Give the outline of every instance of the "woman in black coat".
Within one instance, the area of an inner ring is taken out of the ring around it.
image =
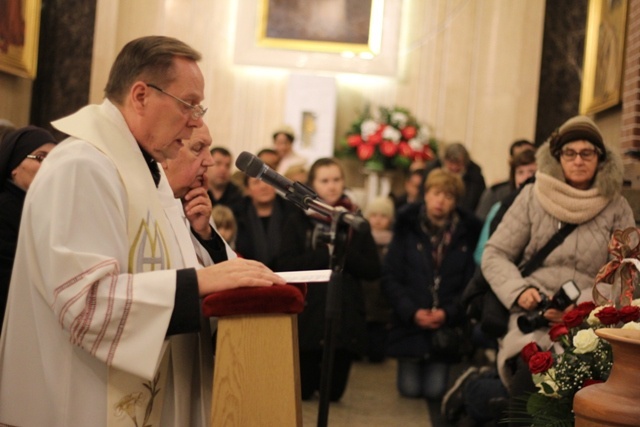
[[[426,178],[424,202],[405,206],[397,215],[393,238],[384,262],[383,288],[394,313],[393,325],[388,339],[388,355],[398,358],[397,386],[401,395],[408,397],[424,397],[434,400],[441,398],[446,388],[450,361],[434,358],[430,351],[432,332],[444,326],[457,326],[466,320],[460,302],[463,290],[473,274],[475,267],[473,252],[481,227],[480,221],[467,211],[455,207],[465,188],[460,177],[442,169],[436,169]]]
[[[237,224],[237,231],[235,243],[235,249],[239,256],[249,259],[257,260],[272,268],[280,249],[282,237],[285,233],[285,220],[295,208],[292,203],[277,195],[274,187],[257,178],[245,176],[245,186],[247,194],[233,209]]]
[[[38,170],[41,163],[57,142],[48,131],[33,126],[29,126],[14,131],[6,135],[0,144],[0,288],[0,330],[3,321],[17,244],[21,216],[26,193]]]
[[[380,265],[375,243],[370,232],[358,233],[352,231],[349,237],[342,280],[342,301],[337,329],[336,345],[329,397],[332,401],[339,401],[345,390],[352,361],[355,356],[363,354],[366,344],[366,333],[364,303],[360,279],[374,280],[380,276]],[[328,269],[330,265],[330,256],[327,244],[313,238],[329,228],[330,218],[314,213],[308,214],[298,209],[286,220],[286,232],[281,243],[281,250],[276,265],[276,270],[285,271]],[[307,400],[319,389],[323,348],[327,283],[309,284],[304,311],[298,315],[301,386],[303,399]],[[316,161],[310,169],[308,182],[324,202],[334,207],[341,206],[352,212],[358,210],[344,194],[344,176],[342,168],[334,159],[323,158]]]

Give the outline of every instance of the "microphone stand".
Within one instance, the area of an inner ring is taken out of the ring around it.
[[[327,296],[325,309],[324,346],[321,365],[320,396],[317,424],[318,427],[327,427],[330,399],[330,393],[334,360],[336,337],[342,314],[343,271],[346,255],[346,248],[350,227],[361,232],[368,229],[369,225],[362,217],[349,213],[345,208],[336,208],[317,200],[317,193],[296,181],[293,185],[293,191],[287,193],[284,197],[303,209],[310,209],[330,217],[331,221],[330,231],[323,237],[327,239],[330,257],[330,267],[332,271],[327,287]]]
[[[345,212],[337,211],[331,218],[331,228],[329,234],[329,243],[330,265],[332,272],[327,287],[327,296],[325,310],[324,347],[321,365],[320,392],[317,427],[326,427],[328,423],[328,417],[330,401],[330,394],[334,361],[336,338],[342,314],[343,271],[346,254],[346,245],[350,226],[341,220]]]
[[[236,166],[250,176],[260,179],[275,187],[277,192],[286,199],[305,211],[309,209],[331,218],[330,231],[322,235],[329,247],[331,275],[328,284],[325,311],[324,345],[321,370],[320,401],[318,419],[318,426],[323,427],[327,425],[329,401],[335,349],[335,340],[342,312],[343,270],[345,261],[347,240],[350,227],[359,232],[369,232],[369,224],[363,217],[350,213],[343,207],[334,207],[320,201],[317,194],[309,187],[299,182],[294,182],[280,175],[267,166],[255,156],[247,152],[242,152],[236,161]]]

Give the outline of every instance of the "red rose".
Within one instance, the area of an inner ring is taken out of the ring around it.
[[[400,154],[401,155],[410,158],[413,156],[413,151],[409,144],[405,142],[400,142],[398,145],[398,150]]]
[[[416,127],[412,126],[407,126],[400,131],[402,135],[405,139],[409,140],[415,137],[417,133]]]
[[[625,306],[621,308],[618,312],[620,320],[625,323],[632,322],[640,319],[640,307],[634,306],[628,305],[630,306]]]
[[[383,155],[387,157],[391,157],[395,156],[398,151],[398,146],[394,143],[392,141],[384,140],[380,145],[379,147],[380,151]]]
[[[547,371],[552,367],[554,362],[552,353],[548,351],[543,352],[538,352],[532,355],[530,359],[528,364],[530,372],[534,374],[542,373]]]
[[[550,328],[549,335],[552,341],[555,341],[553,342],[559,341],[562,336],[567,335],[568,335],[569,331],[566,325],[562,324],[555,324]]]
[[[434,158],[435,158],[435,154],[429,145],[425,144],[423,147],[423,152],[422,156],[424,160],[430,160]]]
[[[594,384],[602,383],[605,381],[592,379],[588,379],[584,381],[582,386],[583,388]]]
[[[598,312],[595,315],[600,321],[603,325],[613,325],[619,322],[620,318],[618,310],[611,306],[608,306],[603,308]]]
[[[363,143],[363,141],[361,135],[356,134],[352,134],[347,137],[347,144],[351,147],[356,147]]]
[[[376,132],[376,133],[370,135],[368,139],[368,142],[371,144],[377,145],[378,144],[382,141],[382,137],[381,133]]]
[[[530,359],[532,356],[540,351],[540,349],[536,342],[530,342],[530,343],[524,346],[520,354],[523,361],[528,364]]]
[[[374,152],[374,148],[372,145],[368,144],[361,144],[361,145],[357,147],[357,155],[359,159],[363,161],[367,160],[372,157],[372,156]]]
[[[590,301],[588,302],[584,302],[579,304],[576,308],[578,310],[582,312],[583,316],[587,316],[596,308],[596,304],[594,302]]]
[[[577,327],[581,325],[583,321],[585,316],[580,309],[576,308],[563,315],[562,319],[566,326],[570,328]]]

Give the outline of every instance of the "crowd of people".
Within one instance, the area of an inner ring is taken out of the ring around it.
[[[204,78],[198,66],[200,54],[175,38],[153,36],[136,39],[125,46],[112,66],[103,103],[86,107],[52,125],[70,137],[59,143],[46,129],[0,122],[0,307],[3,326],[0,341],[0,422],[12,425],[126,425],[145,401],[144,422],[166,425],[206,425],[211,379],[210,325],[200,318],[199,299],[210,293],[237,287],[282,285],[284,280],[274,272],[333,268],[330,216],[297,208],[263,180],[232,172],[233,148],[214,145],[203,117]],[[306,184],[326,205],[364,216],[370,228],[349,230],[345,238],[335,347],[329,399],[338,402],[344,395],[353,361],[382,362],[387,358],[397,359],[396,389],[402,397],[427,399],[453,425],[494,425],[507,415],[516,398],[534,389],[531,377],[517,355],[523,346],[532,341],[549,348],[548,327],[562,320],[563,310],[548,308],[539,327],[527,332],[518,328],[518,316],[536,311],[543,298],[552,298],[564,283],[572,280],[581,293],[575,302],[588,299],[598,268],[607,261],[607,244],[613,232],[636,224],[630,206],[621,195],[622,167],[619,155],[607,144],[594,121],[578,115],[563,123],[540,147],[528,140],[513,141],[508,156],[510,178],[487,188],[481,169],[461,142],[445,145],[438,159],[407,172],[401,194],[382,195],[360,207],[348,192],[342,163],[336,158],[305,159],[294,151],[295,132],[287,125],[275,129],[270,146],[255,153],[265,164],[294,181]],[[306,401],[320,394],[328,285],[309,285],[304,311],[298,316],[301,395]],[[462,295],[480,275],[510,315],[503,336],[487,336]],[[562,242],[531,271],[521,270],[567,224],[571,225]],[[461,360],[471,365],[457,378],[451,376]],[[37,400],[39,411],[27,410]]]

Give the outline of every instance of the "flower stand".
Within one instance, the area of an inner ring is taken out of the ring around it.
[[[590,385],[579,390],[575,395],[573,405],[576,427],[629,426],[640,426],[640,331],[634,330],[610,328],[596,330],[596,334],[611,343],[613,355],[613,365],[608,379],[605,383]]]
[[[367,203],[379,196],[387,196],[391,193],[392,187],[392,179],[391,175],[386,173],[368,170],[365,169],[366,176],[365,181],[366,201]]]
[[[239,288],[210,294],[203,300],[202,311],[205,316],[218,317],[217,345],[214,368],[211,426],[243,427],[248,426],[283,427],[302,427],[298,348],[297,314],[303,310],[307,284],[289,284],[275,286],[250,288]]]

